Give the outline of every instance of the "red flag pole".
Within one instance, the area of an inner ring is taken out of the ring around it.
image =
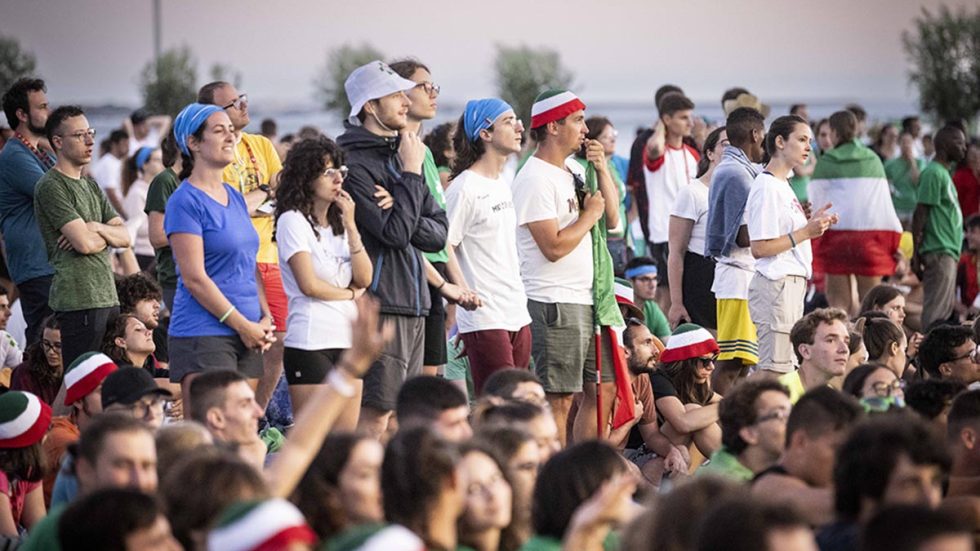
[[[603,423],[602,424],[603,415],[601,378],[602,374],[601,333],[600,325],[594,325],[595,335],[595,360],[597,381],[596,381],[597,427],[597,439],[602,440],[604,436]]]

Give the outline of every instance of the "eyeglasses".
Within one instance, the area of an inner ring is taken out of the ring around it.
[[[110,411],[128,411],[135,418],[141,419],[147,417],[152,410],[161,415],[163,414],[165,400],[159,396],[149,400],[141,400],[131,405],[115,404],[107,409]]]
[[[323,176],[329,179],[335,179],[339,175],[341,180],[345,180],[348,174],[349,170],[347,166],[343,165],[338,168],[328,168],[323,172]]]
[[[54,342],[42,339],[41,343],[43,348],[49,351],[61,352],[62,348],[62,342]]]
[[[871,388],[875,395],[881,397],[888,397],[900,390],[904,390],[906,384],[904,380],[898,379],[891,383],[879,382],[873,384]]]
[[[236,109],[241,109],[243,105],[248,105],[248,98],[247,94],[243,93],[238,96],[237,98],[227,105],[223,106],[222,109],[226,110],[232,107]]]
[[[431,96],[434,95],[439,95],[442,87],[438,85],[431,82],[423,82],[418,84],[414,87],[418,88],[422,88],[425,92],[427,94]]]
[[[968,358],[975,363],[977,360],[977,349],[975,346],[969,353],[960,356],[947,361],[949,362],[953,362]]]
[[[706,367],[714,363],[717,359],[718,355],[716,354],[709,357],[698,357],[694,359],[699,362],[702,367]]]
[[[768,413],[760,416],[756,419],[755,423],[756,425],[764,423],[772,420],[776,420],[783,421],[787,420],[790,413],[789,410],[783,409],[778,409]]]
[[[64,139],[68,138],[72,138],[78,141],[85,141],[89,138],[94,140],[96,136],[96,130],[91,128],[76,132],[66,135],[62,134],[56,135]]]

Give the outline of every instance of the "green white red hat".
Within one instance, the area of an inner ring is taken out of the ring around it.
[[[0,449],[24,448],[33,445],[42,439],[49,428],[52,414],[50,406],[31,393],[18,391],[9,391],[0,396]]]
[[[74,360],[65,372],[64,379],[66,390],[64,405],[68,406],[82,399],[96,389],[109,374],[118,369],[117,365],[106,355],[98,352],[87,352]]]
[[[670,363],[719,353],[719,346],[709,331],[696,324],[687,323],[678,326],[667,340],[666,347],[661,356],[661,363]]]
[[[586,108],[585,104],[572,92],[565,90],[552,89],[541,93],[535,98],[532,108],[531,128],[537,128],[552,122],[563,119],[572,113]]]
[[[616,300],[624,314],[625,317],[632,317],[645,322],[645,316],[643,312],[635,303],[635,298],[633,289],[627,280],[618,277],[614,279],[614,291]]]
[[[212,551],[271,551],[288,548],[292,543],[305,543],[311,545],[316,544],[316,535],[308,525],[303,515],[292,503],[280,498],[262,501],[242,502],[230,506],[221,517],[217,527],[208,535],[208,549]]]

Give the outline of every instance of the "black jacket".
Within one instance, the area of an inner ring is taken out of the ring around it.
[[[398,155],[399,138],[377,136],[361,127],[348,126],[346,132],[338,138],[338,144],[346,151],[349,173],[343,187],[352,197],[356,205],[355,221],[362,236],[364,245],[373,262],[373,277],[369,292],[380,299],[382,313],[411,316],[427,316],[431,304],[421,252],[437,252],[443,249],[447,238],[448,222],[446,214],[431,195],[422,175],[403,172]],[[394,206],[386,211],[377,206],[375,185],[380,185],[388,190],[394,199]]]

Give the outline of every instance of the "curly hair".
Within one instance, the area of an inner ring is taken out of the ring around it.
[[[447,157],[446,153],[453,150],[453,141],[456,125],[452,122],[447,122],[437,126],[425,136],[423,143],[428,146],[433,155],[433,159],[438,167],[449,167],[450,161]]]
[[[471,142],[464,132],[458,131],[453,133],[452,142],[456,157],[452,162],[450,180],[453,180],[470,167],[486,153],[486,144],[480,139]],[[464,128],[464,117],[461,116],[456,124],[456,128],[460,129]],[[494,125],[492,124],[485,129],[489,132],[494,132]]]
[[[151,300],[162,301],[162,291],[160,285],[153,279],[142,272],[138,272],[119,280],[116,284],[117,293],[120,303],[120,310],[122,313],[133,312],[139,302],[146,300]]]
[[[336,168],[341,167],[344,159],[343,152],[334,141],[324,136],[302,140],[293,146],[288,153],[279,176],[279,182],[276,194],[275,222],[283,213],[293,210],[300,212],[310,224],[315,236],[319,239],[318,225],[313,212],[315,191],[314,184],[326,169],[327,159]],[[344,230],[340,208],[334,203],[329,206],[327,213],[327,223],[335,235],[342,235]]]

